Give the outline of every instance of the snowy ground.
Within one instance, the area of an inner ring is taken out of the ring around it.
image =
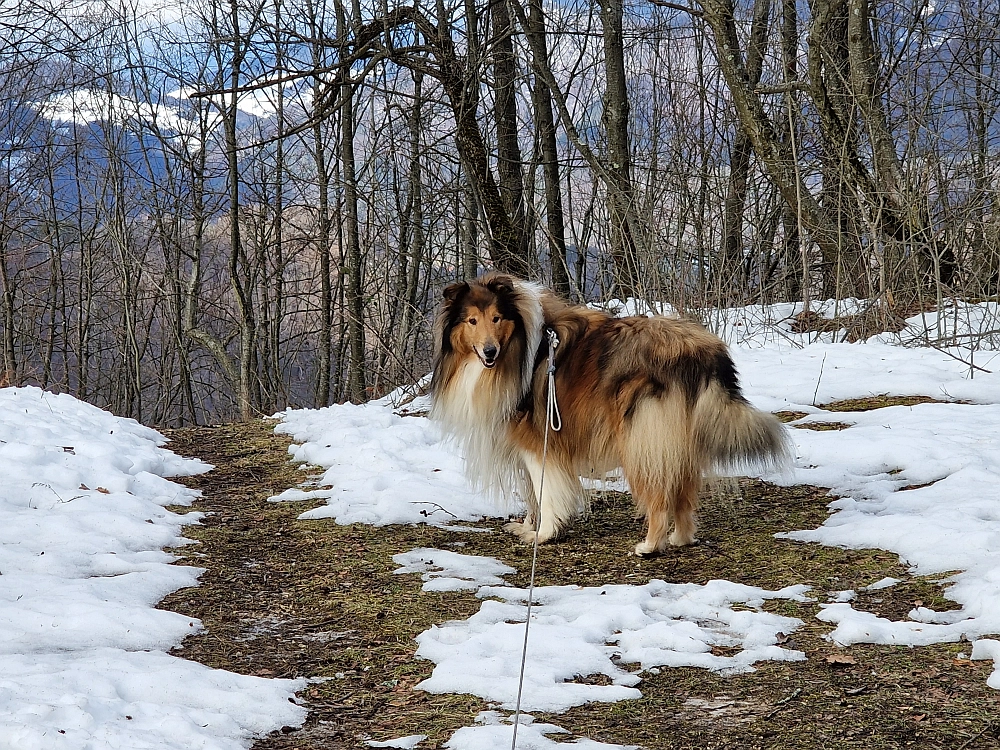
[[[840,431],[790,430],[796,445],[795,467],[766,479],[782,484],[812,484],[831,488],[833,516],[819,529],[787,529],[788,538],[854,548],[873,547],[895,552],[916,574],[940,574],[948,596],[962,607],[946,613],[916,608],[905,621],[893,622],[851,607],[852,592],[844,592],[823,607],[819,618],[836,626],[829,634],[835,644],[872,643],[919,645],[970,639],[973,658],[996,659],[989,685],[1000,689],[1000,642],[987,637],[1000,631],[1000,351],[914,346],[923,340],[967,344],[995,311],[974,305],[958,308],[944,322],[917,316],[902,333],[879,336],[864,344],[839,343],[839,334],[793,334],[785,320],[796,310],[791,306],[719,312],[710,323],[731,342],[747,396],[761,409],[805,412],[801,421],[838,421],[852,426]],[[641,670],[690,664],[720,671],[750,669],[757,660],[803,658],[776,643],[799,623],[788,617],[779,622],[758,607],[765,598],[809,595],[796,586],[776,593],[716,580],[704,586],[676,586],[654,580],[645,586],[550,587],[537,590],[524,701],[529,710],[560,710],[585,701],[635,698]],[[400,394],[368,405],[286,412],[278,429],[301,443],[291,449],[296,460],[325,468],[318,490],[292,490],[275,499],[325,498],[329,504],[306,515],[375,524],[425,522],[445,527],[503,512],[466,487],[461,475],[461,459],[428,420],[394,414]],[[502,572],[480,557],[464,566],[458,555],[423,549],[397,560],[407,572],[421,572],[429,585],[465,587],[484,571],[478,594],[487,600],[472,618],[435,627],[421,635],[418,654],[438,665],[422,689],[474,693],[510,710],[523,624],[525,591],[495,584]],[[447,746],[456,750],[498,746],[510,736],[509,716],[497,711],[455,734]],[[831,414],[820,409],[825,402],[880,394],[931,396],[946,403]],[[558,727],[525,728],[522,747],[554,748]],[[584,674],[607,674],[611,685],[582,685],[562,680]],[[734,657],[712,657],[711,644],[737,645],[742,650]],[[581,740],[579,747],[613,747]]]
[[[165,594],[196,583],[200,570],[171,564],[173,557],[163,549],[183,544],[181,525],[197,521],[197,513],[179,517],[163,506],[191,504],[193,493],[163,477],[192,475],[211,468],[201,462],[183,459],[160,446],[166,441],[154,431],[71,398],[31,388],[0,389],[0,634],[0,747],[32,750],[101,748],[234,750],[250,746],[251,738],[304,720],[304,710],[288,701],[301,681],[260,679],[208,668],[164,653],[202,625],[196,620],[153,607]]]

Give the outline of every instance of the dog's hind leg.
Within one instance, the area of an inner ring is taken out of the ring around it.
[[[697,527],[696,516],[700,486],[702,481],[700,469],[693,467],[685,467],[675,478],[671,500],[674,529],[669,538],[670,545],[683,546],[692,544],[696,541],[695,532]]]
[[[559,536],[580,513],[582,505],[582,487],[578,477],[550,456],[546,463],[543,480],[541,460],[532,453],[524,452],[522,458],[531,479],[535,502],[524,523],[511,522],[503,528],[529,543],[533,542],[537,530],[539,543],[544,543]]]
[[[635,547],[636,555],[649,555],[661,552],[669,545],[682,546],[694,543],[698,494],[701,482],[701,467],[691,443],[689,424],[685,412],[685,405],[678,395],[662,400],[650,400],[640,403],[635,410],[623,442],[622,461],[626,478],[630,484],[638,511],[645,510],[647,525],[646,539]],[[668,534],[672,520],[675,530]]]
[[[700,472],[690,466],[678,469],[666,477],[651,478],[633,474],[627,476],[637,505],[646,509],[647,532],[645,540],[636,545],[635,554],[642,556],[662,552],[668,545],[679,546],[689,545],[695,543],[696,514],[700,484]],[[673,520],[673,532],[667,535]]]
[[[650,481],[642,472],[633,470],[626,475],[636,507],[638,517],[645,517],[647,522],[647,535],[645,540],[635,546],[635,555],[650,555],[662,551],[667,545],[667,536],[671,519],[670,507],[660,482]]]

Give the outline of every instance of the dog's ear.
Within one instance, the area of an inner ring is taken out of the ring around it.
[[[497,295],[511,293],[514,289],[514,281],[513,277],[505,275],[497,275],[490,279],[487,284],[487,288]]]
[[[467,292],[470,288],[468,282],[463,281],[451,284],[444,289],[442,295],[446,304],[452,304],[461,296]]]

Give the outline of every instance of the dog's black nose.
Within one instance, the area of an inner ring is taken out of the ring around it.
[[[483,353],[484,357],[488,360],[492,360],[496,358],[498,351],[498,347],[491,345],[486,345],[483,349]]]

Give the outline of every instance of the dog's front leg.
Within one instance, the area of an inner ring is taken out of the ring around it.
[[[540,457],[526,451],[521,457],[530,477],[534,496],[529,504],[529,511],[523,523],[513,522],[506,524],[504,528],[527,543],[533,543],[537,529],[538,543],[544,543],[559,536],[572,522],[579,513],[581,508],[582,488],[578,477],[550,457],[542,474],[542,465]]]

